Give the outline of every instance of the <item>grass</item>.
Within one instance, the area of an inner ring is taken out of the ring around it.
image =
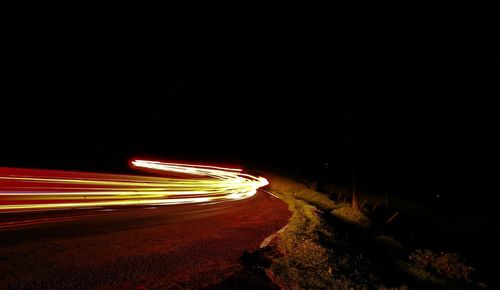
[[[294,200],[302,200],[309,204],[314,206],[319,209],[327,211],[339,208],[339,204],[336,203],[329,199],[326,195],[320,194],[310,187],[315,184],[309,186],[305,184],[294,181],[292,179],[276,176],[274,175],[270,177],[271,183],[270,187],[272,191],[277,194],[290,205],[290,204],[294,205]]]
[[[363,211],[354,209],[344,202],[334,202],[327,196],[316,191],[314,183],[305,184],[292,179],[274,175],[266,175],[270,181],[270,191],[287,203],[293,214],[287,227],[271,244],[273,251],[281,252],[266,269],[266,273],[274,283],[283,289],[416,289],[469,288],[482,288],[483,284],[472,282],[471,275],[473,269],[464,265],[457,256],[443,253],[437,254],[427,251],[410,252],[401,242],[390,236],[380,234],[373,230],[372,222]]]
[[[345,204],[336,203],[319,193],[303,184],[282,177],[270,176],[271,191],[288,204],[289,208],[293,213],[288,226],[280,235],[275,245],[283,252],[283,256],[275,259],[267,271],[268,276],[279,286],[284,289],[360,289],[367,288],[368,284],[360,288],[360,283],[346,276],[343,268],[355,262],[349,255],[337,255],[332,248],[327,247],[322,241],[329,240],[334,240],[334,233],[324,227],[323,213],[342,208]]]
[[[369,229],[371,226],[371,221],[360,211],[353,208],[349,206],[345,206],[335,209],[330,212],[331,215],[336,217],[347,223],[357,226],[364,229]]]

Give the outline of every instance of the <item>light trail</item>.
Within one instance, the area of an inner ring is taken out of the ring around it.
[[[163,177],[90,173],[65,171],[6,168],[0,168],[0,212],[8,212],[37,211],[78,208],[107,207],[133,205],[148,206],[228,201],[248,198],[254,196],[258,189],[268,184],[267,179],[243,173],[241,169],[236,169],[202,165],[195,165],[142,160],[135,160],[130,163],[133,168],[157,173],[167,176]]]

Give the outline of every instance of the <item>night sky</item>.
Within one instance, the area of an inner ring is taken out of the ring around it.
[[[500,142],[499,129],[499,4],[494,1],[465,1],[402,3],[398,1],[338,4],[323,7],[311,5],[212,5],[195,7],[149,6],[145,4],[23,3],[3,8],[2,58],[1,149],[2,165],[55,167],[75,162],[100,164],[105,158],[129,158],[133,156],[155,156],[165,160],[202,160],[237,164],[254,161],[297,166],[328,163],[336,173],[349,172],[354,162],[360,175],[371,185],[385,189],[387,184],[379,180],[398,180],[402,187],[424,181],[413,187],[414,191],[430,185],[446,188],[465,177],[471,177],[470,187],[479,183],[492,192],[498,191],[493,182],[497,180]]]

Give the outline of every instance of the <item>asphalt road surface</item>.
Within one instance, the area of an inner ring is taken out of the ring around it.
[[[200,288],[220,282],[242,268],[240,258],[243,252],[256,250],[265,238],[285,225],[291,215],[285,203],[270,195],[259,191],[253,198],[229,202],[160,206],[73,210],[19,214],[1,214],[0,219],[0,289],[157,289]]]

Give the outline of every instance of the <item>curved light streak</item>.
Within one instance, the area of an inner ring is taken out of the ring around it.
[[[142,206],[213,202],[237,200],[253,197],[259,188],[268,184],[267,179],[243,173],[241,169],[228,168],[212,166],[171,163],[143,160],[133,160],[130,165],[136,169],[154,172],[165,176],[161,177],[90,173],[64,171],[0,168],[0,212],[9,212],[79,208],[137,205]]]

